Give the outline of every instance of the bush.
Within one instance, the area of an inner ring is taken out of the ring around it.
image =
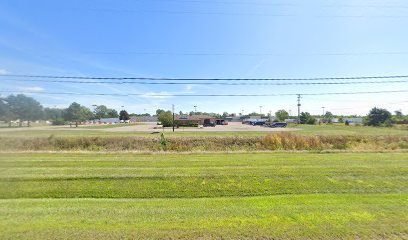
[[[170,111],[164,112],[164,111],[159,114],[158,119],[164,127],[168,127],[173,126],[173,117],[171,112]]]
[[[306,112],[302,112],[300,116],[300,123],[303,124],[308,124],[312,125],[316,123],[317,119],[310,115],[310,113]]]
[[[379,126],[383,124],[388,120],[391,121],[392,116],[390,112],[385,109],[377,108],[372,108],[369,113],[365,119],[365,125],[372,126]]]

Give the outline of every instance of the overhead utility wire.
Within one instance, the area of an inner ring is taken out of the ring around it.
[[[394,5],[389,4],[385,5],[381,4],[322,4],[324,5],[306,3],[308,4],[290,3],[281,3],[277,2],[277,3],[249,1],[213,1],[209,2],[204,0],[155,0],[155,2],[163,2],[170,3],[168,2],[177,3],[197,3],[218,4],[239,5],[243,5],[266,6],[273,6],[292,7],[319,6],[324,7],[328,7],[357,8],[408,8],[408,6],[404,5],[398,5],[394,4]],[[152,2],[151,0],[147,2]]]
[[[305,78],[179,78],[157,77],[96,77],[74,76],[68,76],[46,75],[28,75],[8,74],[4,74],[0,76],[1,77],[29,78],[57,79],[70,79],[93,80],[141,80],[164,81],[311,81],[334,80],[358,80],[381,79],[404,79],[408,78],[408,75],[399,75],[377,76],[339,77],[327,77]]]
[[[270,56],[274,57],[293,56],[361,56],[384,55],[407,55],[408,51],[392,52],[347,52],[341,53],[342,52],[335,53],[337,52],[317,53],[291,54],[283,53],[256,53],[232,52],[228,53],[216,52],[212,53],[196,52],[147,52],[127,51],[129,52],[114,51],[108,52],[110,51],[101,52],[103,51],[89,51],[84,54],[93,55],[140,55],[163,56],[197,56],[201,57],[216,56],[245,56],[249,57],[254,56]]]
[[[296,96],[300,95],[305,96],[328,95],[348,95],[371,94],[394,93],[404,93],[408,92],[408,90],[383,91],[353,92],[335,92],[313,93],[306,93],[298,94],[290,93],[268,94],[170,94],[172,93],[164,94],[154,94],[132,93],[123,94],[105,93],[89,93],[67,92],[46,92],[24,91],[0,90],[0,92],[5,93],[19,93],[53,95],[73,95],[96,96],[120,96],[124,97],[129,96],[134,96],[157,97],[261,97],[284,96]]]
[[[274,85],[278,86],[295,85],[343,85],[366,84],[379,84],[388,83],[386,84],[395,83],[408,83],[408,80],[394,80],[372,81],[362,81],[340,82],[279,82],[281,83],[273,82],[241,82],[206,82],[152,82],[118,81],[86,81],[64,80],[55,80],[33,79],[8,79],[5,81],[28,82],[35,82],[58,83],[64,83],[87,84],[114,84],[118,85],[127,84],[150,85],[228,85],[232,86],[249,85]]]

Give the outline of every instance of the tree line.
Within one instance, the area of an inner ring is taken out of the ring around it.
[[[124,109],[118,113],[115,109],[111,109],[103,105],[94,105],[94,111],[76,102],[71,103],[68,108],[45,108],[36,100],[23,94],[11,95],[4,98],[0,98],[0,121],[7,121],[11,127],[11,121],[18,120],[21,127],[24,121],[29,126],[31,121],[42,120],[51,120],[54,125],[62,125],[68,122],[74,122],[76,126],[81,122],[92,119],[113,118],[118,118],[125,121],[130,119],[130,116],[151,116],[148,114],[133,114],[129,115]],[[390,126],[398,122],[408,122],[408,115],[403,115],[401,111],[395,111],[394,115],[385,109],[377,108],[373,108],[364,119],[364,125],[373,126]],[[165,122],[167,125],[172,124],[172,113],[161,109],[157,109],[156,114],[161,122]],[[316,124],[317,120],[316,116],[312,116],[309,112],[301,112],[299,119],[300,124]],[[237,115],[224,112],[223,114],[200,112],[189,112],[184,115],[207,115],[218,118],[233,117]],[[289,116],[288,112],[282,109],[275,113],[275,121],[284,121],[290,118],[295,119],[298,117]],[[323,116],[319,116],[321,123],[331,123],[336,116],[328,111]],[[339,122],[343,122],[343,116],[337,116]],[[254,112],[248,115],[260,115]],[[272,119],[271,113],[269,114],[270,122]],[[180,111],[180,115],[184,114]],[[344,121],[345,125],[348,122]]]
[[[76,126],[80,122],[92,119],[113,118],[119,118],[122,120],[129,120],[129,115],[124,109],[119,113],[114,109],[108,108],[104,105],[95,106],[94,111],[76,102],[71,103],[68,108],[45,108],[36,100],[23,94],[19,94],[17,95],[10,95],[4,98],[0,98],[0,121],[7,121],[11,127],[11,122],[15,120],[19,120],[19,126],[22,126],[22,122],[26,122],[29,127],[31,121],[42,120],[51,120],[54,125],[62,125],[68,122],[74,122]]]

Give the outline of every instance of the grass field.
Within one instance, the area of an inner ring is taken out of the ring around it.
[[[335,238],[392,239],[408,238],[408,153],[348,153],[326,154],[304,153],[210,154],[130,154],[22,153],[6,154],[2,153],[0,160],[0,239],[53,239],[102,238],[106,239],[131,238],[225,238],[317,238],[331,239]]]

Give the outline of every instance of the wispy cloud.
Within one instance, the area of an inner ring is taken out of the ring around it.
[[[151,93],[147,93],[141,96],[141,97],[149,99],[167,99],[175,97],[171,94],[167,92],[149,92]]]
[[[18,89],[21,91],[36,92],[41,92],[45,90],[44,88],[37,86],[33,86],[31,87],[19,87]]]
[[[4,69],[0,69],[0,75],[3,75],[8,74],[8,71]]]

